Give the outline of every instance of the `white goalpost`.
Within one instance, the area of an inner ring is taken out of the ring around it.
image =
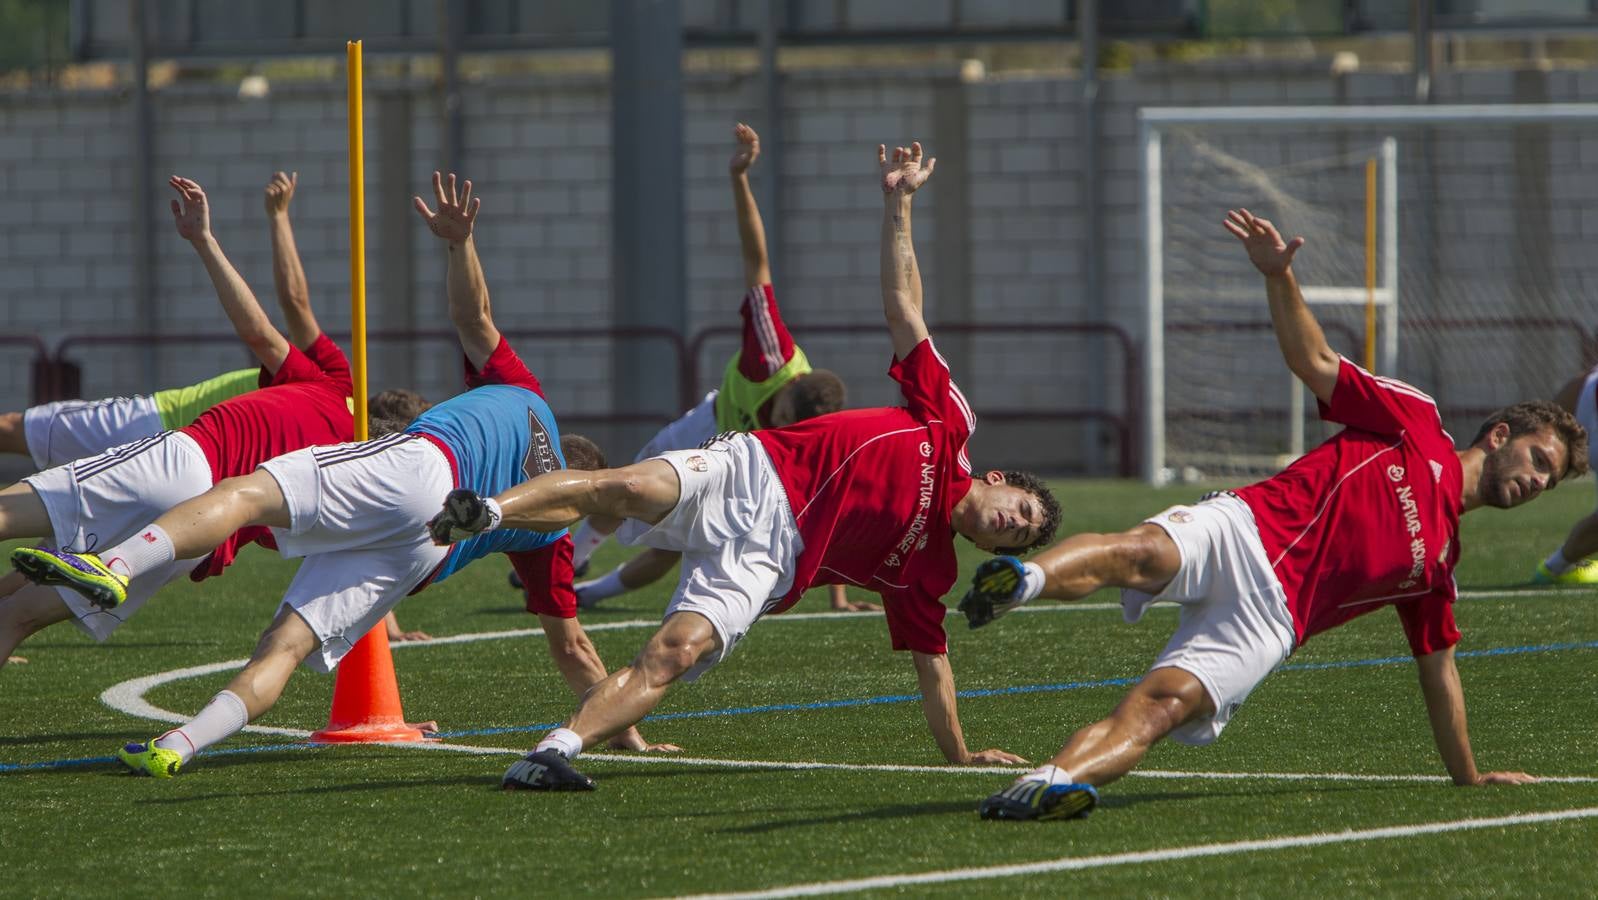
[[[1428,106],[1144,108],[1139,113],[1144,300],[1142,475],[1149,482],[1273,473],[1303,453],[1314,421],[1306,409],[1305,393],[1280,362],[1258,276],[1219,224],[1229,207],[1243,206],[1276,222],[1287,238],[1301,233],[1309,240],[1295,262],[1308,304],[1314,304],[1335,349],[1382,374],[1452,382],[1448,350],[1506,341],[1549,345],[1564,378],[1588,345],[1559,336],[1586,318],[1580,279],[1540,276],[1544,257],[1561,252],[1516,231],[1523,222],[1542,227],[1586,193],[1556,189],[1550,170],[1598,151],[1598,104]],[[1461,397],[1483,373],[1476,370],[1455,377]],[[1516,371],[1505,381],[1540,386],[1537,373]],[[1423,258],[1416,266],[1400,269],[1400,252]],[[1433,372],[1408,364],[1412,352]]]

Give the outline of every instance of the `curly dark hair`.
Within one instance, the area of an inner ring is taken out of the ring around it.
[[[1581,476],[1588,470],[1588,436],[1585,430],[1567,410],[1550,401],[1536,400],[1518,403],[1499,410],[1484,422],[1470,443],[1474,445],[1481,442],[1496,425],[1503,423],[1510,425],[1510,439],[1550,428],[1567,448],[1569,458],[1566,472],[1560,478]]]
[[[817,369],[792,380],[785,390],[793,392],[793,408],[796,422],[839,411],[844,408],[847,400],[846,386],[841,378],[831,370]]]
[[[1016,556],[1029,552],[1052,542],[1061,519],[1061,506],[1049,488],[1038,476],[1029,472],[1019,471],[1003,471],[1005,483],[1033,494],[1042,508],[1044,520],[1034,541],[1023,547],[999,547],[994,549],[994,554]]]
[[[595,470],[607,468],[606,456],[598,445],[586,437],[575,434],[562,434],[560,440],[561,452],[566,461],[568,470]]]
[[[416,392],[400,389],[389,389],[370,397],[368,403],[368,434],[371,439],[403,431],[420,414],[430,408],[432,404]]]

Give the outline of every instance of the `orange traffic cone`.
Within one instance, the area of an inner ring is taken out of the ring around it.
[[[415,741],[424,740],[423,731],[405,722],[385,626],[381,623],[351,648],[339,665],[328,727],[312,734],[310,740],[325,743],[360,742]]]

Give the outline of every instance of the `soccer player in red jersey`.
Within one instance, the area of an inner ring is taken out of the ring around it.
[[[171,204],[177,230],[196,250],[239,337],[261,362],[260,388],[213,406],[190,424],[32,475],[0,492],[0,539],[46,538],[59,547],[87,550],[108,547],[122,540],[163,511],[205,491],[219,480],[252,471],[259,462],[305,446],[348,441],[354,426],[347,399],[352,389],[348,362],[337,346],[320,331],[307,303],[288,318],[292,340],[277,331],[210,231],[208,200],[198,183],[174,176],[169,183],[180,197]],[[28,636],[54,623],[72,619],[96,640],[104,640],[161,586],[185,574],[197,581],[220,573],[234,558],[240,545],[269,536],[265,529],[243,529],[202,557],[175,561],[132,581],[125,604],[106,610],[66,588],[21,584],[20,575],[5,580],[14,591],[0,600],[0,658]]]
[[[934,738],[950,764],[1018,763],[1021,758],[1000,749],[969,751],[960,727],[940,599],[958,577],[954,540],[956,533],[991,551],[1021,552],[1048,541],[1058,521],[1059,508],[1043,483],[1024,473],[989,471],[973,477],[965,447],[975,425],[972,413],[929,337],[922,315],[922,287],[911,240],[911,199],[933,171],[918,145],[895,150],[891,163],[879,147],[885,205],[882,232],[882,294],[895,357],[888,373],[899,383],[906,406],[837,412],[789,426],[721,436],[700,449],[675,451],[621,469],[543,474],[489,499],[453,491],[430,529],[441,544],[502,526],[553,531],[587,515],[623,520],[616,535],[624,541],[683,553],[683,571],[663,625],[632,662],[590,690],[567,726],[557,729],[505,774],[506,787],[590,790],[592,782],[569,765],[576,754],[643,719],[677,679],[693,680],[724,658],[761,616],[786,610],[812,585],[848,583],[880,594],[894,649],[910,651],[920,684],[923,709]]]
[[[1265,279],[1271,317],[1287,367],[1319,398],[1322,418],[1347,427],[1273,478],[1187,506],[1172,507],[1123,534],[1076,534],[1025,563],[1003,558],[983,563],[961,608],[974,628],[1038,596],[1073,601],[1104,587],[1120,587],[1126,620],[1137,621],[1152,602],[1181,603],[1181,624],[1150,670],[1106,719],[1077,731],[1053,759],[980,804],[984,819],[1051,819],[1086,815],[1097,801],[1096,789],[1130,772],[1152,744],[1167,736],[1189,745],[1214,742],[1251,690],[1307,638],[1389,605],[1396,610],[1418,665],[1421,688],[1437,747],[1456,785],[1517,784],[1535,780],[1521,772],[1479,772],[1470,749],[1461,684],[1455,666],[1454,569],[1460,555],[1459,516],[1480,506],[1516,507],[1587,468],[1587,436],[1577,421],[1554,404],[1538,400],[1504,408],[1488,419],[1466,449],[1456,451],[1432,398],[1406,383],[1369,373],[1333,352],[1303,299],[1290,266],[1303,238],[1284,241],[1270,222],[1238,209],[1225,222]]]

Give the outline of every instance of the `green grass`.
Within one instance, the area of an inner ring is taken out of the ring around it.
[[[1467,790],[1439,783],[1128,778],[1106,789],[1101,807],[1088,821],[1024,825],[979,822],[974,805],[1008,778],[968,772],[802,771],[583,760],[601,789],[585,796],[500,793],[500,773],[539,733],[526,732],[454,738],[455,743],[508,748],[493,756],[356,746],[209,755],[175,781],[126,778],[108,763],[0,773],[0,847],[6,895],[208,894],[641,896],[760,889],[803,883],[1598,806],[1598,783]],[[902,888],[917,895],[1226,895],[1567,894],[1598,882],[1596,819]],[[225,579],[175,586],[103,648],[61,625],[22,648],[32,662],[0,673],[0,764],[108,756],[122,740],[147,737],[165,727],[109,710],[97,697],[111,684],[156,672],[246,656],[294,568],[272,554],[251,550]],[[1254,693],[1217,745],[1205,748],[1158,745],[1144,767],[1176,771],[1441,774],[1410,663],[1274,674]],[[661,714],[913,694],[916,682],[907,657],[892,652],[878,617],[782,621],[764,621],[728,661],[699,683],[674,687]],[[1460,659],[1480,765],[1559,775],[1594,775],[1598,748],[1597,652],[1579,649]],[[1014,616],[977,633],[951,619],[951,653],[960,689],[991,689],[1138,676],[1168,636],[1176,615],[1162,610],[1129,627],[1115,611],[1054,611]],[[682,744],[692,756],[742,760],[937,765],[941,763],[916,702],[658,721],[644,726],[649,738]],[[562,719],[574,704],[537,637],[404,649],[394,654],[409,717],[438,719],[444,731],[520,727]],[[1460,585],[1466,592],[1517,585],[1593,500],[1585,481],[1515,512],[1483,511],[1466,518]],[[959,704],[968,742],[1046,759],[1073,730],[1107,713],[1124,689],[1096,688],[967,698]],[[1598,606],[1591,591],[1571,590],[1461,601],[1462,651],[1598,640]],[[439,635],[533,627],[495,561],[487,561],[400,606],[402,622]],[[1117,530],[1196,491],[1100,482],[1063,483],[1067,530]],[[1396,616],[1384,610],[1308,642],[1290,664],[1353,661],[1408,654]],[[325,723],[333,679],[301,672],[262,724],[312,729]],[[156,706],[191,714],[230,677],[225,673],[164,684],[146,695]],[[589,624],[657,619],[668,587],[584,615]],[[628,659],[649,633],[643,627],[594,632],[594,642],[612,665]],[[283,738],[243,734],[229,748],[277,746]],[[797,611],[822,610],[819,593]]]

